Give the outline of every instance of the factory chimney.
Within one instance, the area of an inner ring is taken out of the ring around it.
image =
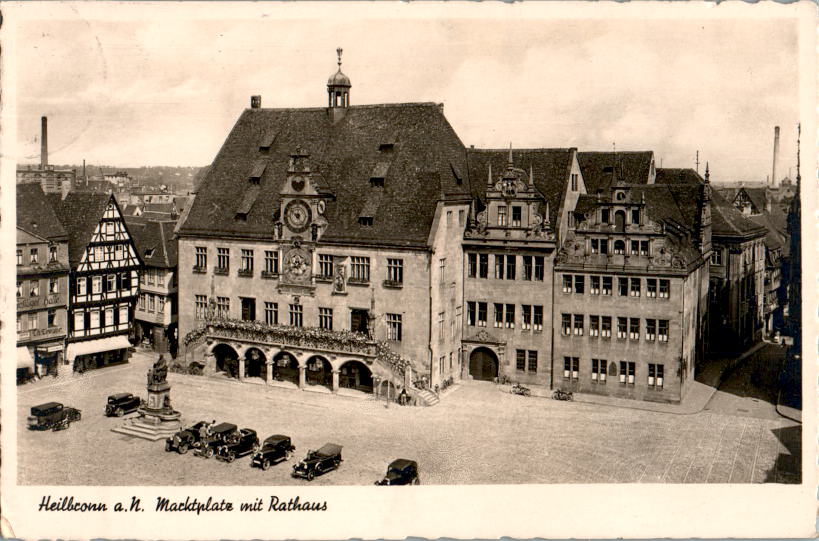
[[[780,127],[775,125],[774,134],[773,161],[773,165],[770,185],[775,188],[778,184],[777,177],[777,167],[779,150],[780,134]]]
[[[47,117],[42,115],[41,120],[41,169],[46,169],[48,165],[48,152],[47,129]]]

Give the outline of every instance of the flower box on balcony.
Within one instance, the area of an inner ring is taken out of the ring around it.
[[[206,273],[206,267],[197,266],[193,266],[192,268],[192,272],[195,273],[203,274]]]
[[[229,268],[225,267],[215,267],[213,273],[214,271],[214,275],[228,275],[229,273]]]
[[[370,284],[369,280],[354,278],[350,277],[352,278],[348,278],[347,284],[349,285],[358,286],[367,286]]]
[[[315,277],[315,281],[318,282],[326,283],[330,283],[334,280],[332,276],[322,275],[316,275]]]
[[[277,272],[266,271],[262,271],[260,276],[264,279],[277,279],[279,275]]]
[[[392,280],[384,280],[383,283],[383,287],[387,288],[398,289],[402,288],[403,286],[403,282],[396,281]]]
[[[252,277],[253,275],[253,270],[251,269],[239,269],[236,274],[240,277]]]

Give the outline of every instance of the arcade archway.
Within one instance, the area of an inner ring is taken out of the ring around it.
[[[306,384],[313,385],[323,386],[332,390],[332,367],[330,362],[325,358],[316,354],[308,359],[306,365]]]
[[[340,368],[339,381],[339,386],[343,388],[347,388],[369,393],[373,393],[373,380],[371,371],[367,365],[357,360],[352,360],[344,363]]]
[[[232,377],[238,377],[238,362],[239,356],[234,348],[226,344],[218,344],[213,348],[212,352],[215,358],[217,371],[221,371]]]
[[[279,381],[288,381],[297,385],[299,384],[299,365],[297,359],[290,353],[286,351],[282,351],[275,356],[273,360],[273,378]]]
[[[245,372],[244,377],[253,378],[261,378],[266,380],[267,374],[266,357],[260,349],[253,347],[247,350],[245,354]]]

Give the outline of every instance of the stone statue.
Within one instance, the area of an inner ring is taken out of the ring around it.
[[[334,288],[334,292],[338,293],[342,293],[346,291],[345,271],[345,267],[341,265],[337,265],[335,269]]]
[[[167,376],[168,366],[163,354],[162,356],[161,354],[154,364],[149,370],[147,375],[148,377],[148,385],[157,384],[165,383]]]

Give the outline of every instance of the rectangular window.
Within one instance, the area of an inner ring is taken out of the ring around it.
[[[562,278],[563,284],[562,289],[564,293],[571,293],[573,290],[573,284],[572,275],[568,274],[564,274]]]
[[[529,372],[537,372],[538,356],[537,351],[529,350],[528,353],[528,366],[527,368]]]
[[[630,243],[630,255],[638,256],[639,252],[639,241],[633,239]]]
[[[659,298],[670,298],[670,280],[666,279],[660,279],[659,282]]]
[[[49,279],[49,294],[55,294],[59,292],[59,287],[58,285],[59,283],[57,278],[53,277]]]
[[[81,331],[85,329],[85,320],[83,311],[79,311],[74,313],[74,331]]]
[[[612,295],[612,282],[613,280],[611,276],[603,276],[602,279],[602,294],[608,296]]]
[[[506,255],[506,280],[516,280],[516,259],[517,259],[515,255]]]
[[[601,209],[601,223],[604,224],[609,224],[610,222],[610,209],[606,208],[602,208],[604,209]]]
[[[467,261],[468,277],[473,278],[477,277],[477,253],[467,253]]]
[[[636,341],[640,339],[640,318],[629,318],[629,336],[630,340]]]
[[[254,254],[253,250],[247,249],[241,249],[241,271],[248,273],[252,273],[254,266]]]
[[[279,255],[277,250],[266,250],[265,255],[264,272],[268,274],[279,274]],[[322,255],[319,255],[319,267],[321,272],[321,267]],[[330,266],[332,267],[332,256],[330,256]],[[325,276],[332,275],[332,268],[330,270],[330,274]]]
[[[571,330],[571,314],[561,314],[561,331],[564,336],[570,336],[572,331]]]
[[[619,378],[621,384],[630,385],[634,385],[635,379],[635,370],[636,372],[635,362],[620,361],[620,371]]]
[[[544,256],[534,256],[534,280],[539,281],[544,281]]]
[[[49,246],[49,262],[56,262],[57,260],[57,247],[55,246]]]
[[[525,371],[526,365],[526,350],[517,349],[516,352],[516,369],[519,371]]]
[[[230,271],[230,248],[216,248],[216,268],[222,271]]]
[[[601,316],[601,338],[611,338],[612,328],[612,320],[610,316]]]
[[[520,227],[522,222],[522,208],[519,206],[512,206],[512,224],[510,224],[514,227]]]
[[[539,305],[535,305],[533,308],[533,329],[536,331],[543,331],[543,306]]]
[[[579,376],[579,357],[564,357],[564,379],[577,380]]]
[[[139,273],[139,280],[140,284],[145,284],[147,280],[147,270]]]
[[[503,317],[504,305],[496,303],[494,305],[494,312],[495,316],[494,321],[494,328],[503,328]]]
[[[151,294],[147,294],[148,306],[147,308],[148,312],[155,312],[156,307],[155,302],[155,295]]]
[[[494,257],[495,266],[495,270],[494,279],[504,279],[504,271],[505,267],[504,260],[504,255],[495,254]]]
[[[635,209],[631,209],[631,218],[632,224],[637,225],[639,225],[640,221],[640,210],[637,208],[633,208]]]
[[[485,302],[478,302],[478,327],[487,327],[488,311],[488,304]]]
[[[584,316],[581,314],[573,314],[573,334],[576,336],[583,336],[584,332]]]
[[[669,320],[658,320],[658,340],[661,342],[668,342],[669,338]]]
[[[256,321],[256,299],[252,298],[240,297],[241,311],[241,319],[245,321]]]
[[[504,205],[498,205],[498,218],[497,222],[499,226],[507,226],[507,207]]]
[[[532,256],[527,256],[522,256],[523,266],[523,280],[531,281],[533,276]]]
[[[648,363],[648,387],[656,389],[663,389],[664,371],[664,365],[658,364]]]
[[[603,359],[592,359],[592,383],[605,383],[607,378],[607,369],[606,365],[607,361]]]
[[[92,293],[101,293],[102,291],[102,278],[99,276],[95,276],[93,277],[92,278]]]
[[[711,264],[714,265],[722,265],[722,250],[720,249],[715,249],[712,251],[711,260]]]
[[[627,339],[627,318],[623,317],[617,317],[617,339]]]
[[[120,285],[122,290],[128,291],[131,287],[130,272],[124,272],[120,274]]]
[[[657,279],[647,278],[646,281],[646,298],[656,298],[657,294]]]
[[[201,270],[206,269],[207,265],[207,247],[195,247],[195,268]]]
[[[320,307],[319,310],[319,327],[323,329],[329,330],[333,330],[333,312],[332,308]]]
[[[585,275],[576,275],[574,278],[574,290],[575,294],[584,294],[585,288]]]
[[[96,329],[100,327],[100,314],[99,310],[93,310],[88,313],[90,313],[89,328],[92,329]]]
[[[368,257],[351,257],[351,274],[350,279],[355,281],[364,282],[369,282],[370,278],[370,261]]]
[[[105,276],[106,284],[106,291],[116,291],[116,275],[114,274],[109,274]]]
[[[158,269],[157,272],[157,285],[160,286],[164,286],[165,280],[164,271]]]
[[[600,295],[600,276],[590,276],[590,295]]]
[[[146,270],[147,280],[147,284],[150,285],[154,285],[155,279],[155,274],[154,269],[148,269]]]
[[[475,326],[476,324],[477,309],[476,302],[472,301],[467,301],[467,326]]]
[[[489,254],[479,254],[479,278],[488,278]]]
[[[446,258],[439,258],[439,284],[443,286],[446,282]]]
[[[118,321],[119,325],[127,325],[129,321],[129,309],[127,305],[120,305],[118,312]]]
[[[619,296],[628,296],[628,279],[626,278],[618,278],[618,292]]]
[[[36,313],[30,313],[28,316],[28,329],[33,330],[38,328],[37,316]]]
[[[613,249],[613,253],[616,255],[624,255],[626,251],[625,246],[625,242],[622,240],[615,240],[614,242]]]
[[[18,249],[16,251],[16,261],[18,266],[21,265],[22,265],[23,255],[21,254],[23,254],[22,250]]]
[[[38,297],[39,295],[39,281],[37,280],[30,280],[29,285],[29,296],[32,297]]]
[[[402,340],[402,314],[386,314],[387,322],[387,336],[389,340],[398,341]]]
[[[34,265],[38,263],[38,250],[37,248],[33,248],[31,249],[30,250],[30,264]]]
[[[289,313],[290,325],[294,327],[303,327],[303,305],[289,304]]]
[[[56,319],[56,309],[49,309],[47,312],[47,325],[50,329],[57,326]]]
[[[17,281],[16,284],[17,285],[16,290],[16,297],[18,298],[22,297],[22,290],[23,290],[21,281]]]
[[[572,173],[570,179],[571,177],[571,190],[574,191],[578,191],[578,174],[574,173]]]
[[[646,341],[655,341],[656,337],[657,323],[656,319],[646,319]]]
[[[265,301],[264,305],[265,323],[268,325],[278,325],[278,307],[277,303]]]
[[[521,328],[524,330],[531,330],[531,319],[532,311],[531,313],[532,305],[521,305]]]
[[[216,308],[216,316],[220,318],[228,318],[230,315],[230,301],[228,297],[217,297]]]
[[[515,328],[515,304],[505,304],[505,327],[513,329]]]
[[[609,243],[608,239],[600,239],[600,243],[599,248],[600,250],[600,254],[607,255],[608,255],[609,251]]]
[[[391,282],[397,284],[403,284],[403,259],[391,258],[387,258],[387,279]]]
[[[600,249],[599,244],[599,240],[597,239],[591,239],[590,242],[590,250],[591,254],[598,254]]]
[[[641,278],[630,278],[630,295],[633,297],[641,297]]]
[[[595,315],[589,315],[590,322],[589,329],[589,337],[599,337],[600,331],[600,323],[599,316]]]
[[[649,254],[649,241],[647,240],[644,240],[640,241],[640,255],[643,256],[648,256]]]
[[[157,296],[157,313],[162,314],[164,314],[165,302],[165,298],[162,296]]]
[[[139,309],[143,311],[147,310],[146,309],[146,294],[142,293],[139,297]]]
[[[444,330],[445,312],[439,312],[438,317],[437,323],[438,331],[438,340],[443,343],[444,339]]]

